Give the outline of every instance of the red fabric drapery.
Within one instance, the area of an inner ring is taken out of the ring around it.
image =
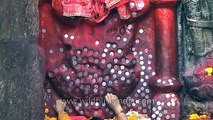
[[[133,11],[137,11],[142,10],[142,8],[146,5],[144,4],[148,2],[145,0],[103,0],[53,0],[52,4],[54,8],[55,8],[61,11],[62,15],[68,17],[74,16],[78,16],[85,17],[94,22],[98,23],[104,20],[108,15],[112,9],[117,8],[117,10],[121,19],[128,19],[132,16],[131,12]]]

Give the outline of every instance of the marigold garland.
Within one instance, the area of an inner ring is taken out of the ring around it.
[[[205,115],[199,115],[194,113],[189,116],[189,120],[197,120],[210,119],[210,117],[209,116],[204,114]]]
[[[138,120],[138,118],[143,118],[143,120],[152,120],[146,115],[144,115],[139,113],[135,111],[130,110],[130,111],[126,113],[127,117],[128,120]],[[45,116],[44,120],[57,120],[57,117],[50,117],[48,116],[49,110],[47,107],[47,105],[45,102],[45,107],[46,107],[44,111],[45,112]],[[114,116],[113,120],[117,120],[116,116],[115,118]],[[89,120],[92,118],[87,119]],[[206,116],[201,116],[204,117]]]
[[[147,114],[140,114],[139,112],[130,110],[130,111],[126,113],[127,117],[128,120],[136,120],[141,119],[146,120],[150,120],[152,119],[148,117]]]
[[[57,120],[57,118],[55,117],[51,117],[45,116],[44,120]]]
[[[57,118],[55,117],[50,117],[48,116],[49,110],[47,107],[47,103],[45,101],[45,107],[46,107],[44,111],[45,113],[45,115],[44,120],[57,120]]]

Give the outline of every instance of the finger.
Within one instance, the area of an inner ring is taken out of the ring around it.
[[[109,102],[110,100],[108,96],[105,96],[106,101]]]
[[[108,98],[106,94],[105,96],[105,100],[108,100]]]
[[[109,99],[111,98],[110,95],[111,97],[110,93],[107,93],[106,98]]]
[[[110,92],[109,97],[112,101],[113,97],[113,94],[111,93]]]
[[[114,100],[115,99],[117,99],[119,98],[115,95],[113,95]]]
[[[65,107],[67,103],[65,102],[63,102],[64,107]]]

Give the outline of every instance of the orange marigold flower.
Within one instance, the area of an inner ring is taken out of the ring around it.
[[[200,118],[203,119],[210,119],[210,117],[206,115],[201,115]]]
[[[51,117],[45,116],[44,120],[57,120],[57,118],[55,117]]]

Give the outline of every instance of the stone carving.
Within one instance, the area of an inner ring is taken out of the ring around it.
[[[213,96],[212,92],[213,88],[213,83],[212,79],[213,79],[212,69],[213,69],[212,65],[213,59],[211,58],[206,58],[206,60],[202,63],[197,65],[197,67],[195,69],[192,77],[186,77],[185,86],[189,91],[191,97],[197,100],[201,101],[206,100],[211,101],[213,100]]]
[[[177,53],[175,19],[175,9],[177,2],[176,0],[170,1],[161,0],[157,1],[153,0],[125,0],[115,1],[111,9],[107,7],[110,0],[103,2],[96,0],[96,2],[101,3],[97,6],[98,11],[92,8],[91,11],[85,11],[95,0],[89,0],[89,4],[75,0],[52,0],[41,0],[40,5],[40,45],[44,49],[46,57],[46,64],[47,80],[45,86],[46,94],[45,99],[51,112],[49,116],[55,116],[53,106],[54,100],[58,98],[63,98],[71,101],[67,105],[66,111],[71,115],[83,115],[89,117],[95,117],[108,118],[113,116],[114,114],[104,101],[103,97],[108,92],[112,92],[122,99],[121,103],[125,111],[132,109],[141,113],[146,113],[154,119],[176,119],[180,118],[180,101],[177,93],[181,86],[180,81],[176,78],[177,58]],[[99,9],[103,5],[107,8]],[[79,5],[79,9],[75,8]],[[100,16],[96,16],[98,12]]]
[[[212,51],[213,49],[213,38],[212,40],[213,34],[213,11],[211,7],[213,6],[213,0],[182,0],[184,5],[185,19],[186,17],[188,28],[189,36],[191,36],[191,38],[189,38],[189,42],[191,42],[189,48],[189,52],[190,52],[197,56],[203,56]]]
[[[182,26],[183,30],[183,41],[182,43],[184,52],[183,53],[184,66],[183,69],[184,74],[183,75],[185,89],[187,92],[185,96],[183,96],[184,103],[183,113],[183,118],[187,118],[191,113],[203,114],[204,113],[210,115],[212,114],[212,110],[208,106],[212,103],[213,97],[212,91],[213,89],[213,78],[212,74],[213,66],[213,55],[212,57],[213,49],[213,0],[182,0],[183,10],[183,22]],[[192,109],[194,105],[201,109]]]
[[[184,10],[186,21],[186,27],[185,31],[186,37],[184,38],[186,45],[185,64],[185,76],[193,76],[192,81],[190,78],[186,81],[187,85],[193,86],[193,82],[194,83],[198,84],[198,80],[200,84],[205,83],[205,79],[209,79],[204,75],[205,69],[208,66],[211,70],[212,64],[211,65],[212,58],[211,53],[213,46],[213,35],[212,37],[213,31],[213,20],[212,11],[213,1],[211,0],[183,0]],[[201,85],[199,89],[203,89],[203,92],[209,90],[207,89],[211,89],[211,85],[207,86],[205,85]],[[194,92],[197,91],[197,87],[196,89],[191,90],[189,90]]]

